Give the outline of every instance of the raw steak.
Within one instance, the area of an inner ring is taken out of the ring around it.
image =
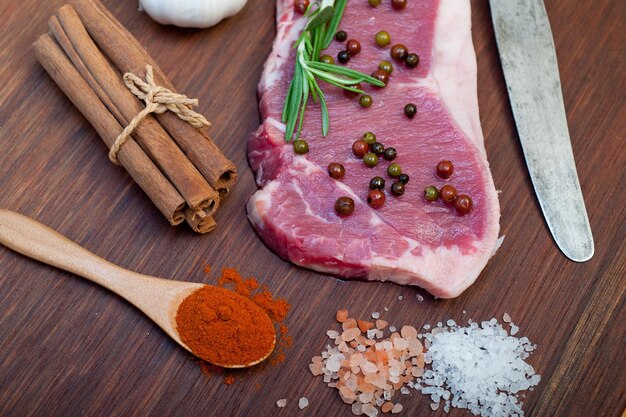
[[[293,0],[279,0],[277,7],[277,36],[259,85],[260,109],[263,123],[249,142],[248,157],[260,189],[251,198],[247,207],[249,219],[265,243],[282,257],[298,265],[345,278],[361,278],[421,286],[437,297],[453,298],[472,284],[497,248],[499,227],[499,204],[486,157],[478,113],[476,64],[471,35],[470,4],[468,0],[409,0],[406,10],[394,11],[386,1],[377,8],[371,8],[366,1],[349,1],[340,28],[362,43],[362,52],[351,59],[349,66],[370,74],[381,60],[390,60],[388,47],[379,49],[374,42],[374,33],[383,29],[390,31],[393,43],[402,43],[422,58],[417,69],[409,69],[396,62],[388,86],[383,89],[365,88],[375,101],[367,110],[358,106],[358,99],[347,99],[337,87],[323,86],[331,116],[329,136],[322,138],[319,106],[309,103],[302,135],[309,144],[310,152],[304,156],[295,155],[291,143],[285,143],[281,114],[286,91],[292,75],[294,54],[292,46],[303,28],[304,18],[293,13]],[[351,154],[351,144],[366,131],[372,131],[385,146],[394,146],[398,151],[397,161],[411,177],[404,196],[394,197],[388,192],[391,181],[386,174],[387,164],[383,159],[376,168],[368,168]],[[469,215],[461,216],[441,202],[428,203],[423,197],[423,189],[430,184],[440,188],[446,182],[472,197],[475,206]],[[366,204],[369,180],[377,174],[387,179],[387,203],[377,211]],[[355,199],[355,211],[350,217],[340,218],[334,211],[335,199],[345,195]],[[455,167],[454,175],[447,182],[437,178],[434,169],[439,160],[452,160]],[[347,173],[341,182],[328,177],[327,167],[332,161],[344,164]],[[417,103],[417,116],[410,121],[402,112],[408,102]],[[334,41],[326,53],[334,56],[345,46]]]

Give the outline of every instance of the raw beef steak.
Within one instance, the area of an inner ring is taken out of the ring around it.
[[[295,155],[291,143],[286,143],[281,115],[286,92],[292,75],[294,54],[292,46],[303,28],[304,19],[293,11],[293,0],[279,0],[277,6],[277,36],[259,85],[260,109],[263,123],[249,142],[248,157],[260,189],[251,198],[247,207],[249,219],[265,243],[282,257],[298,265],[345,278],[361,278],[421,286],[437,297],[453,298],[472,284],[497,248],[499,225],[499,204],[486,157],[478,113],[476,64],[471,35],[470,4],[468,0],[410,0],[405,10],[395,12],[387,2],[371,9],[367,1],[349,1],[340,28],[362,43],[362,52],[350,60],[349,67],[371,74],[381,60],[391,60],[388,47],[380,48],[374,44],[374,34],[383,29],[391,32],[391,44],[402,43],[422,58],[417,68],[410,69],[396,62],[388,85],[383,89],[363,87],[373,98],[373,105],[366,109],[359,107],[357,99],[347,99],[338,88],[324,85],[330,116],[330,133],[322,138],[319,106],[309,101],[302,136],[309,144],[310,152],[303,156]],[[399,151],[396,161],[411,178],[402,197],[391,196],[384,159],[376,168],[369,168],[351,154],[351,144],[369,130],[386,146],[393,146]],[[463,217],[439,201],[431,203],[424,200],[423,189],[431,184],[440,187],[446,183],[454,185],[460,193],[471,195],[474,203],[472,211]],[[366,203],[369,179],[377,175],[387,178],[387,203],[377,211]],[[340,218],[333,209],[339,196],[349,196],[355,200],[355,211],[350,217]],[[444,182],[435,175],[435,167],[440,160],[451,160],[455,168],[453,177]],[[332,161],[345,165],[346,175],[340,182],[329,177],[327,167]],[[415,103],[418,109],[416,117],[410,120],[402,113],[406,103]],[[334,41],[325,53],[334,56],[346,46]]]

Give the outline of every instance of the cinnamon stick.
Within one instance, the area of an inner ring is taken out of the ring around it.
[[[202,234],[210,232],[215,229],[216,225],[217,225],[213,217],[214,216],[207,216],[201,212],[195,212],[187,208],[184,212],[186,220],[189,225],[194,231]]]
[[[101,101],[114,107],[108,109],[118,120],[120,124],[127,125],[143,108],[139,101],[122,82],[121,75],[109,63],[89,36],[76,11],[68,4],[59,9],[56,15],[58,21],[53,19],[50,23],[51,30],[63,46],[67,47],[66,53],[79,71],[89,71],[81,75],[89,82],[96,83],[92,88],[96,93],[104,94]],[[207,182],[156,120],[149,114],[137,127],[133,135],[138,143],[176,188],[192,210],[205,210],[211,215],[217,208],[219,195]],[[62,30],[65,35],[58,35]]]
[[[44,34],[33,44],[36,57],[41,64],[61,89],[90,123],[109,148],[118,136],[124,129],[101,101],[49,34]],[[129,138],[118,153],[118,160],[135,181],[139,185],[172,225],[180,224],[185,218],[183,211],[186,202],[146,154],[133,138]]]
[[[98,0],[71,0],[70,3],[74,6],[87,30],[96,43],[113,63],[123,72],[131,72],[140,77],[144,78],[146,64],[153,65],[156,83],[176,92],[171,83],[142,46]],[[196,129],[169,112],[155,116],[158,120],[211,185],[220,193],[221,199],[225,198],[236,183],[237,177],[236,169],[233,163],[227,158],[223,154],[205,131]]]

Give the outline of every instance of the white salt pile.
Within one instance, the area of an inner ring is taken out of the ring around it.
[[[428,350],[425,356],[425,362],[431,369],[426,370],[421,378],[409,384],[423,394],[430,395],[432,410],[438,409],[442,400],[447,413],[451,407],[468,409],[475,415],[486,417],[523,417],[522,403],[517,399],[517,393],[537,385],[540,381],[540,377],[529,364],[524,361],[536,347],[525,337],[519,338],[512,336],[520,329],[511,322],[511,336],[494,318],[489,321],[483,321],[480,325],[470,320],[467,327],[460,327],[450,320],[445,327],[441,323],[425,336],[424,345]]]
[[[306,408],[309,404],[309,402],[307,398],[305,397],[301,397],[298,402],[298,406],[301,410],[302,409]]]

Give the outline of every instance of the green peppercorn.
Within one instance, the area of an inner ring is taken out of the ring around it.
[[[369,152],[364,155],[363,159],[364,163],[367,167],[371,168],[375,167],[378,163],[378,157],[375,153],[371,152]]]
[[[387,72],[390,74],[392,74],[393,70],[393,66],[391,62],[387,61],[381,61],[378,66],[378,68]]]
[[[380,190],[371,190],[368,195],[367,200],[368,204],[373,208],[377,209],[383,206],[386,198],[384,192]]]
[[[336,212],[341,216],[346,216],[352,214],[355,208],[355,204],[353,199],[349,197],[341,197],[336,200],[335,207]]]
[[[408,51],[407,47],[401,44],[397,44],[392,46],[390,52],[390,56],[394,59],[400,61],[404,61],[407,55],[408,55]]]
[[[392,147],[389,147],[385,149],[384,154],[384,159],[388,161],[391,161],[395,159],[397,155],[397,153],[396,149]]]
[[[396,163],[393,163],[388,166],[387,171],[388,175],[391,177],[398,177],[402,174],[402,170],[400,165]]]
[[[344,64],[348,63],[350,59],[350,55],[348,51],[344,50],[342,51],[340,51],[337,56],[339,62],[343,64]]]
[[[381,1],[382,0],[368,0],[369,5],[372,7],[376,7],[380,5]]]
[[[293,142],[293,148],[295,153],[298,154],[305,154],[309,152],[308,144],[306,141],[299,139]]]
[[[372,132],[367,132],[363,135],[362,140],[365,142],[369,145],[370,145],[376,142],[376,135]]]
[[[364,94],[359,99],[359,103],[361,107],[366,108],[370,107],[373,101],[372,97],[370,95]]]
[[[416,105],[412,103],[409,103],[405,105],[404,109],[404,113],[409,119],[413,119],[416,114],[417,110]]]
[[[358,158],[363,158],[366,153],[368,152],[369,145],[365,142],[362,140],[358,140],[353,143],[352,147],[352,151],[354,155]]]
[[[409,53],[405,58],[405,62],[406,66],[410,68],[414,68],[418,66],[419,62],[419,57],[417,54],[413,53]]]
[[[380,47],[384,47],[386,46],[390,43],[391,39],[389,32],[385,31],[380,31],[376,33],[375,38],[375,43]]]
[[[332,65],[336,64],[335,63],[335,61],[333,57],[329,55],[322,55],[319,60],[320,62]]]
[[[345,173],[345,169],[343,165],[339,163],[330,163],[328,167],[328,172],[330,177],[334,179],[340,179],[344,177]]]
[[[436,201],[439,197],[439,193],[438,189],[434,186],[429,186],[424,189],[424,197],[427,201],[432,202]]]
[[[371,179],[369,184],[369,188],[373,190],[383,190],[385,186],[385,179],[379,176],[376,176]]]
[[[347,33],[345,31],[341,30],[339,30],[335,35],[335,40],[339,42],[343,42],[346,41],[347,37]]]
[[[370,146],[371,152],[375,153],[378,156],[380,156],[384,154],[385,149],[383,144],[378,142],[376,142],[371,145]]]
[[[409,179],[409,175],[402,173],[398,178],[399,181],[404,184],[408,184],[410,177]]]
[[[396,196],[400,196],[404,194],[405,190],[405,186],[402,182],[398,181],[397,181],[392,184],[391,189],[392,194]]]

